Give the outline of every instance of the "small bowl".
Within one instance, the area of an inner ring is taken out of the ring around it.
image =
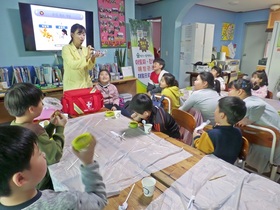
[[[138,126],[138,122],[134,121],[133,121],[129,123],[129,127],[132,128],[137,128]]]
[[[91,134],[92,133],[85,132],[87,133],[84,133],[78,136],[71,142],[73,147],[74,147],[75,150],[79,151],[88,147],[88,145],[89,145],[93,138]]]
[[[113,117],[114,115],[114,111],[106,111],[105,114],[106,117]]]

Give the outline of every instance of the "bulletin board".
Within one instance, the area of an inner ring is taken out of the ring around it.
[[[101,47],[103,48],[122,47],[126,47],[126,37],[125,14],[125,5],[124,0],[118,0],[110,1],[98,0],[98,13],[99,25],[100,33]]]

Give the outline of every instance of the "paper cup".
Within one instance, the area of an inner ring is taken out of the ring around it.
[[[146,197],[150,197],[153,196],[154,190],[155,190],[156,180],[152,177],[147,177],[143,178],[141,182],[142,182],[143,192]]]
[[[145,124],[144,127],[144,131],[147,135],[148,134],[151,132],[153,125],[148,123],[149,124]]]
[[[121,110],[117,110],[115,111],[114,112],[114,117],[116,118],[120,118],[121,114]]]

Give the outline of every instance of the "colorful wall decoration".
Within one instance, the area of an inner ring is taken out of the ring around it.
[[[100,33],[101,47],[103,48],[122,47],[126,47],[126,39],[125,16],[125,5],[124,0],[98,0],[98,13],[99,23]]]
[[[229,23],[223,23],[222,29],[222,33],[221,40],[225,40],[223,41],[229,40],[233,40],[234,36],[234,32],[235,24]]]

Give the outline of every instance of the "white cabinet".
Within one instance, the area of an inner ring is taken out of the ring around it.
[[[180,88],[186,87],[189,82],[189,76],[184,72],[189,71],[193,71],[193,64],[200,61],[204,63],[211,62],[212,52],[214,33],[214,24],[196,23],[191,23],[193,24],[182,25],[181,32],[181,41],[180,60],[179,83]]]

